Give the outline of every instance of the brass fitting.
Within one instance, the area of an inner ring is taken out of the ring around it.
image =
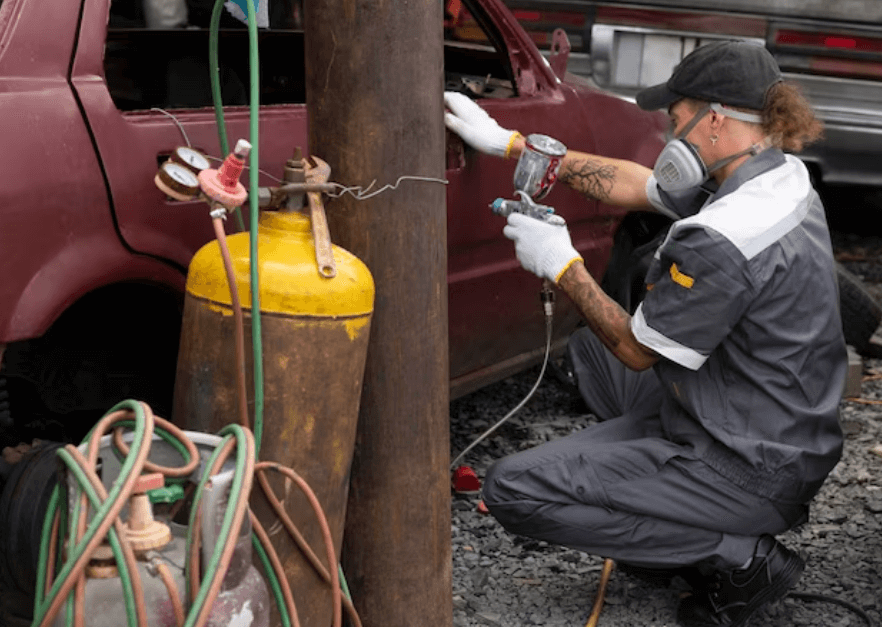
[[[172,538],[170,528],[165,524],[154,519],[148,491],[164,486],[164,476],[160,473],[152,473],[140,476],[134,487],[129,504],[129,520],[124,526],[126,535],[135,553],[140,555],[152,550],[161,548],[168,544]]]

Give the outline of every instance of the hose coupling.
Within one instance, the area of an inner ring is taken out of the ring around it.
[[[540,300],[542,303],[544,312],[546,317],[549,318],[553,317],[555,300],[555,293],[549,280],[545,279],[540,293]]]

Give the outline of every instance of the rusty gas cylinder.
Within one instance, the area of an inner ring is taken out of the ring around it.
[[[264,419],[259,461],[274,461],[293,469],[312,487],[328,519],[338,556],[341,548],[350,470],[374,296],[373,278],[364,263],[340,247],[332,247],[338,273],[332,279],[319,275],[308,216],[298,211],[263,213],[259,221],[258,266],[264,373]],[[215,433],[224,425],[238,421],[234,321],[231,299],[218,242],[209,242],[194,256],[188,273],[172,420],[193,430]],[[331,622],[331,591],[282,529],[255,481],[251,506],[266,529],[270,530],[293,592],[302,626],[327,627]],[[275,476],[271,480],[288,513],[316,554],[325,555],[319,526],[306,499],[294,487]],[[246,338],[251,338],[249,235],[241,232],[227,239],[245,314]],[[248,350],[249,407],[253,408],[252,355]]]

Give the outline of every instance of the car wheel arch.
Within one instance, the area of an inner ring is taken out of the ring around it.
[[[612,247],[607,267],[601,281],[602,289],[629,313],[633,313],[645,292],[644,279],[648,264],[655,249],[666,233],[672,222],[668,217],[653,212],[631,212],[625,216],[614,234]]]
[[[0,333],[6,342],[41,336],[68,309],[91,292],[115,284],[139,282],[163,286],[183,294],[186,278],[184,270],[155,258],[131,253],[122,247],[117,240],[101,237],[78,238],[75,243],[57,252],[37,269],[31,272],[31,279],[9,306],[10,316],[6,326]]]
[[[170,415],[171,401],[183,306],[183,291],[176,285],[163,284],[150,274],[102,285],[83,294],[67,307],[37,336],[7,343],[1,372],[8,394],[8,413],[5,417],[6,436],[23,441],[35,437],[76,441],[113,405],[126,398],[142,399],[162,415]]]

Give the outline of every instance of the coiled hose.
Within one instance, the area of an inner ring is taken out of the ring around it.
[[[33,626],[46,627],[63,611],[66,625],[84,625],[85,569],[97,548],[107,539],[118,569],[126,612],[126,625],[144,627],[148,624],[143,591],[133,549],[127,539],[119,515],[131,495],[138,477],[144,472],[159,472],[173,480],[192,475],[200,461],[198,450],[185,433],[167,421],[153,415],[148,405],[141,402],[123,401],[102,418],[83,442],[86,452],[69,444],[57,453],[76,484],[73,500],[64,498],[61,484],[53,491],[43,527],[35,601]],[[280,561],[262,525],[247,506],[254,476],[258,477],[284,527],[290,531],[321,577],[333,587],[334,625],[340,627],[344,605],[353,625],[360,626],[360,619],[348,599],[343,600],[336,569],[325,567],[305,544],[263,475],[270,470],[284,474],[304,492],[313,508],[325,539],[327,564],[337,564],[328,524],[317,500],[308,485],[292,470],[271,462],[256,463],[254,437],[248,428],[234,423],[219,431],[222,441],[209,458],[194,495],[187,536],[186,569],[188,610],[186,614],[166,573],[159,573],[166,584],[180,627],[199,627],[206,624],[220,588],[246,515],[254,527],[253,541],[285,625],[299,627],[295,603]],[[200,567],[200,505],[206,483],[234,455],[235,467],[229,502],[223,517],[218,542],[204,569]],[[114,449],[122,458],[122,469],[108,491],[97,474],[100,438],[111,432]],[[160,467],[147,460],[154,433],[174,446],[186,462],[180,467]],[[133,430],[131,446],[124,443],[123,431]],[[95,514],[86,521],[84,504],[88,502]],[[58,547],[69,541],[69,549],[63,560]],[[63,505],[68,502],[80,504],[68,513]]]

